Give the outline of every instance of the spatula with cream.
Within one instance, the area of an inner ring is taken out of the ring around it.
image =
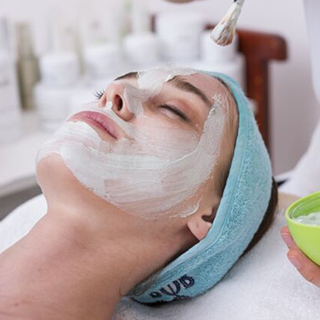
[[[213,30],[211,34],[211,39],[217,43],[218,45],[225,46],[231,44],[233,40],[236,30],[236,25],[242,9],[245,0],[234,0],[234,2],[226,14],[219,23]]]

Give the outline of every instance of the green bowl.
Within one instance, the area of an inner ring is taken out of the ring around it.
[[[302,252],[314,262],[320,266],[320,226],[308,225],[297,222],[292,219],[302,215],[306,215],[310,213],[316,212],[320,212],[320,192],[317,192],[303,198],[302,198],[290,205],[286,211],[286,218],[290,232],[295,242]]]

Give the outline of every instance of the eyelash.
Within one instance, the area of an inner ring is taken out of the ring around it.
[[[97,98],[95,99],[100,100],[104,94],[106,92],[102,91],[98,90],[100,91],[96,91],[92,94]]]
[[[186,115],[181,112],[180,110],[175,107],[168,104],[163,104],[158,106],[159,108],[163,108],[168,110],[174,113],[179,116],[182,120],[189,122],[189,120],[186,116]],[[99,100],[101,99],[105,92],[103,91],[95,91],[94,94],[95,98],[96,96],[97,100]]]
[[[189,122],[189,120],[184,113],[183,113],[178,109],[175,107],[168,104],[163,104],[158,106],[159,108],[163,108],[171,111],[177,115],[183,120]]]

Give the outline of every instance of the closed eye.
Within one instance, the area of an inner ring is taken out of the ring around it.
[[[190,122],[190,119],[182,112],[174,106],[167,104],[163,104],[158,107],[161,108],[162,108],[170,111],[177,115],[183,120],[189,122]]]

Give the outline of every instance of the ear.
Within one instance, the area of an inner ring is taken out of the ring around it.
[[[195,214],[196,215],[191,216],[190,220],[188,221],[187,225],[191,233],[200,241],[205,238],[210,229],[212,225],[212,223],[204,220],[203,215],[199,215]]]

